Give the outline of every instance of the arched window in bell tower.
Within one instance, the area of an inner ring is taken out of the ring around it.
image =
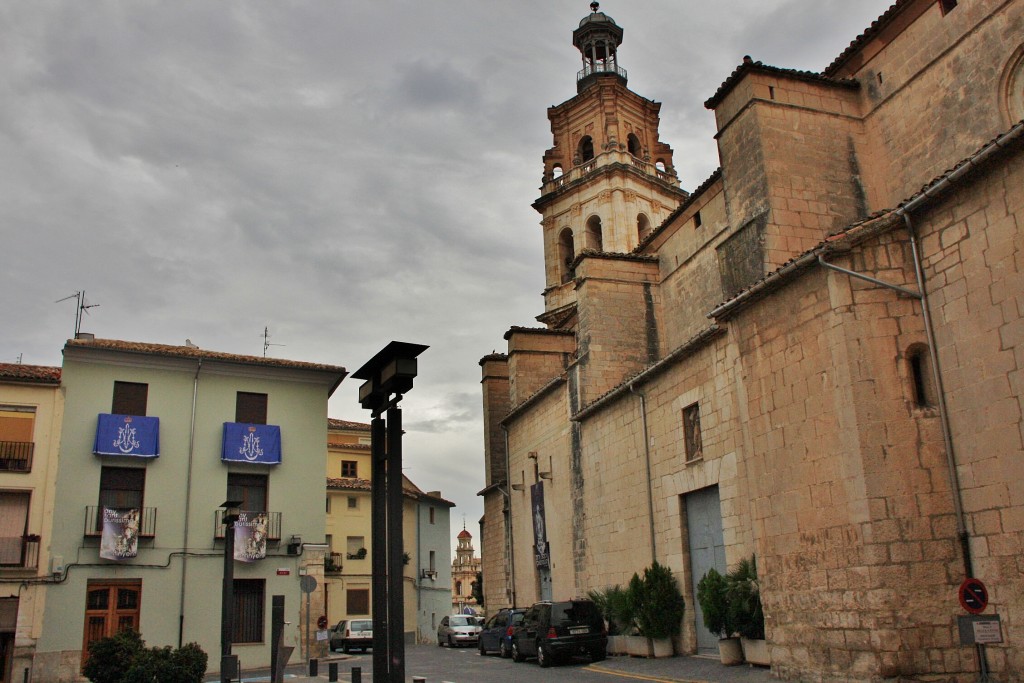
[[[645,214],[641,213],[637,215],[637,228],[638,242],[642,242],[651,232],[651,224],[649,219]]]
[[[635,133],[630,133],[627,139],[629,153],[633,156],[638,158],[642,158],[642,149],[640,141],[638,137]]]
[[[573,277],[572,264],[575,257],[574,243],[572,230],[566,226],[559,235],[558,248],[560,280],[563,283],[570,281]]]
[[[552,178],[560,178],[563,174],[563,169],[561,164],[556,164],[552,169]]]
[[[664,161],[659,159],[655,164],[656,168],[659,172],[664,173],[666,172],[666,165]]]
[[[600,252],[603,251],[602,226],[601,218],[595,215],[588,219],[586,226],[586,235],[585,248]]]
[[[594,146],[592,136],[584,136],[579,143],[577,153],[582,164],[594,158]]]

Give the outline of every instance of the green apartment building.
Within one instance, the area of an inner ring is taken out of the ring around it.
[[[47,589],[43,632],[37,643],[32,680],[78,681],[88,643],[127,627],[138,629],[150,647],[198,642],[210,657],[210,672],[219,669],[224,539],[221,504],[228,500],[242,501],[244,536],[235,535],[233,652],[244,670],[270,665],[270,610],[272,595],[285,596],[285,643],[301,654],[307,646],[306,595],[300,591],[300,577],[307,574],[318,580],[309,602],[313,625],[324,609],[323,564],[325,534],[323,458],[327,435],[327,401],[347,373],[342,367],[214,352],[188,345],[178,346],[76,338],[65,345],[62,379],[65,403],[48,570],[54,581]]]

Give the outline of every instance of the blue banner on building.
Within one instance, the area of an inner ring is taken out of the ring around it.
[[[224,423],[224,430],[222,456],[223,461],[270,465],[281,464],[281,444],[280,427],[275,425],[265,425],[238,423]]]
[[[106,455],[140,457],[159,457],[159,417],[99,414],[94,447],[94,453],[98,455]]]

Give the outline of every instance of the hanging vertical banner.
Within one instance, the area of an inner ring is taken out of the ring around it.
[[[139,508],[121,509],[115,509],[103,507],[102,512],[103,517],[101,542],[99,556],[104,559],[119,561],[136,557],[139,533],[140,513]]]
[[[268,527],[268,517],[267,512],[241,511],[234,527],[235,538],[234,543],[234,557],[235,561],[252,562],[265,559]]]
[[[543,482],[537,482],[531,486],[531,503],[534,532],[534,544],[535,564],[537,568],[544,569],[550,568],[549,547],[546,535],[546,523],[543,486]]]

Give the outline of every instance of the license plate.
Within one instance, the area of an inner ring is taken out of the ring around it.
[[[570,627],[569,630],[570,634],[574,635],[585,634],[589,632],[589,627]]]

